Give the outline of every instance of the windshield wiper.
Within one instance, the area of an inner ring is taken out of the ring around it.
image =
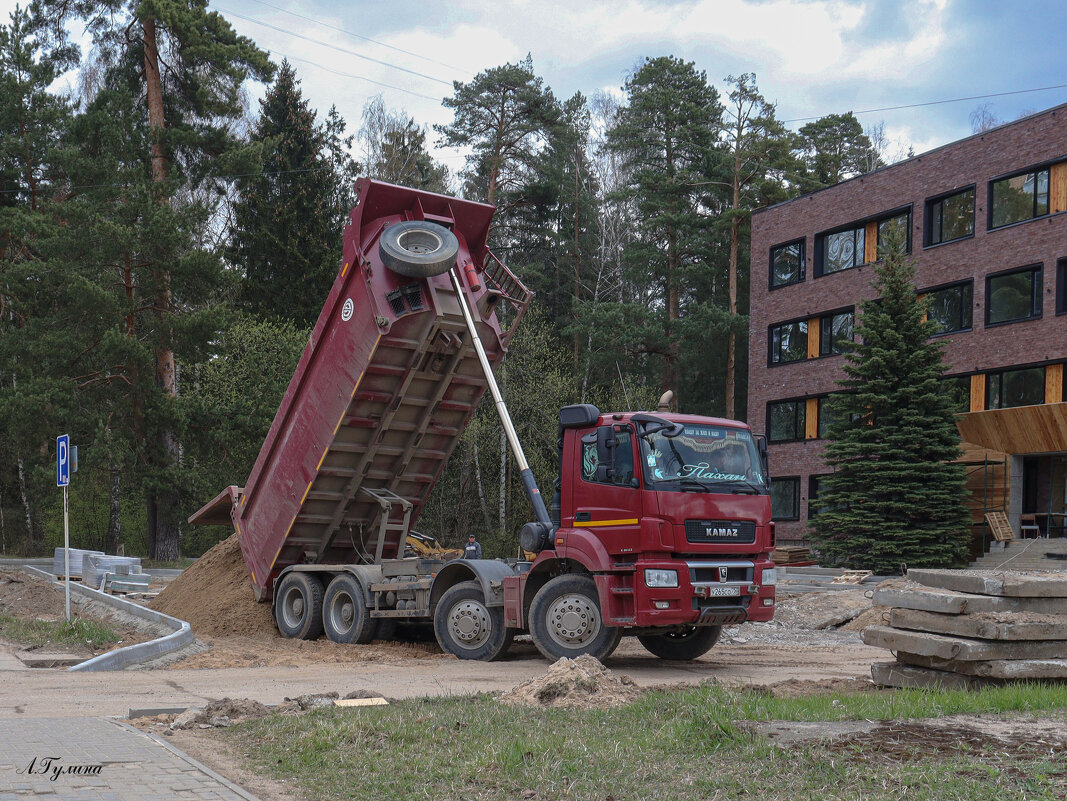
[[[679,488],[684,491],[712,492],[713,490],[707,485],[695,479],[678,479]]]
[[[732,494],[749,494],[758,495],[762,493],[760,487],[753,483],[748,481],[735,482],[745,488],[743,489],[736,487],[732,490]]]

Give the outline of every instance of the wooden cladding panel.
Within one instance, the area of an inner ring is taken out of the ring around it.
[[[1059,403],[1064,401],[1063,390],[1064,364],[1054,364],[1046,367],[1045,374],[1045,403]]]
[[[986,376],[983,374],[976,374],[971,376],[970,397],[970,405],[969,409],[972,413],[985,410],[986,386]]]
[[[818,436],[818,398],[810,398],[806,400],[805,427],[805,439],[816,439]]]
[[[1035,454],[1067,451],[1067,403],[1057,403],[975,412],[957,417],[957,427],[963,440],[984,447],[1010,454]]]
[[[865,232],[864,263],[874,263],[877,259],[877,249],[878,227],[877,222],[868,222],[865,227]]]
[[[820,354],[820,348],[821,326],[819,317],[813,317],[808,320],[807,341],[808,345],[807,354],[807,358],[811,359],[818,358]]]
[[[1067,162],[1061,162],[1053,165],[1050,170],[1050,197],[1051,213],[1055,213],[1067,211]]]

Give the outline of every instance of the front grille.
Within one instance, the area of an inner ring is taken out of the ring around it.
[[[691,520],[685,520],[685,526],[686,540],[691,543],[733,543],[750,544],[755,542],[756,526],[754,521]]]
[[[723,562],[719,563],[701,562],[689,562],[690,583],[716,583],[721,582],[720,575],[720,568],[725,567],[726,571],[725,582],[752,583],[754,576],[754,565],[750,562]]]

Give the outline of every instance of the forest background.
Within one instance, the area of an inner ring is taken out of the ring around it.
[[[166,559],[198,555],[224,535],[219,529],[190,529],[184,519],[225,486],[244,483],[339,265],[341,234],[359,174],[497,205],[489,247],[538,294],[498,375],[535,472],[544,487],[554,480],[558,407],[586,401],[606,409],[651,408],[662,391],[672,389],[682,411],[745,419],[750,221],[752,211],[835,183],[907,154],[889,154],[883,125],[864,129],[851,113],[824,116],[793,131],[778,121],[751,73],[724,77],[721,92],[695,64],[669,56],[647,58],[626,75],[622,93],[558,98],[537,74],[531,58],[483,70],[442,100],[454,119],[432,130],[376,97],[353,128],[335,111],[310,109],[291,64],[278,64],[201,0],[45,0],[14,12],[0,33],[0,553],[45,553],[62,540],[62,496],[55,486],[55,437],[66,432],[79,447],[80,469],[71,482],[71,544]],[[476,532],[489,556],[510,554],[529,509],[489,404],[482,405],[428,502],[417,527],[451,545]],[[467,164],[455,175],[433,159],[433,143],[465,148]],[[85,24],[93,45],[83,53],[65,34],[72,18]],[[79,68],[78,90],[62,95],[48,91],[58,75]],[[262,101],[249,100],[255,83],[268,87]]]

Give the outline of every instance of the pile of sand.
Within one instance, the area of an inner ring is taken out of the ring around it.
[[[149,605],[152,609],[189,622],[195,635],[218,636],[276,636],[268,603],[259,604],[255,600],[248,571],[242,556],[237,535],[233,534],[208,551],[163,590]]]
[[[867,589],[855,589],[853,590],[837,590],[809,593],[783,597],[776,605],[774,621],[782,625],[814,630],[831,629],[847,623],[873,607]]]
[[[550,667],[546,674],[523,683],[500,697],[501,701],[510,705],[534,707],[602,708],[617,706],[632,702],[638,696],[639,691],[632,679],[624,675],[617,675],[608,670],[593,656],[583,655],[573,659],[562,658]]]

